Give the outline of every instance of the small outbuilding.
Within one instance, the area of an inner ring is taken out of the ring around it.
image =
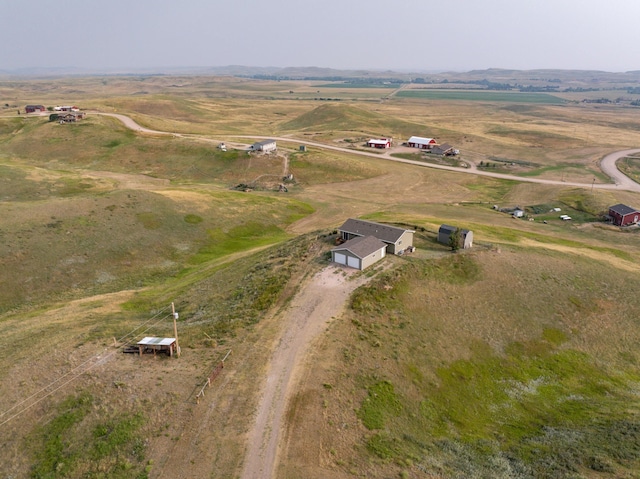
[[[618,204],[609,208],[609,216],[614,225],[621,226],[626,226],[636,224],[640,221],[640,212],[633,208],[623,204]]]
[[[420,149],[431,149],[437,145],[437,141],[432,138],[425,138],[423,137],[411,136],[407,142],[407,146]]]
[[[333,262],[360,270],[363,270],[385,257],[387,245],[378,239],[372,236],[364,236],[351,239],[331,250],[332,258]]]
[[[453,226],[442,224],[438,231],[438,235],[437,239],[439,243],[449,245],[451,240],[451,236],[460,228]],[[467,229],[460,229],[462,240],[461,249],[467,249],[473,247],[473,232]]]
[[[25,108],[25,113],[34,113],[45,112],[47,108],[43,105],[26,105]]]
[[[254,151],[261,151],[266,153],[277,150],[276,140],[269,140],[264,140],[253,144],[250,149]]]
[[[145,353],[153,353],[154,357],[158,352],[170,355],[171,356],[178,351],[176,349],[177,345],[176,338],[145,337],[137,343],[139,350],[139,354],[141,355]]]
[[[364,220],[349,218],[338,230],[339,234],[342,240],[347,241],[357,237],[368,236],[372,236],[378,239],[387,245],[386,253],[393,254],[401,254],[408,248],[413,246],[413,241],[414,231],[374,222]]]
[[[371,139],[367,142],[367,146],[370,147],[383,149],[390,148],[392,140],[391,138],[380,138],[378,139]]]
[[[456,155],[460,152],[452,146],[448,144],[444,144],[435,146],[431,149],[431,153],[437,155],[450,156],[454,156]]]
[[[521,208],[517,208],[513,210],[512,215],[512,216],[516,218],[520,218],[524,217],[525,212]]]

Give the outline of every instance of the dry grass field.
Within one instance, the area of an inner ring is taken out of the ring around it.
[[[328,263],[334,229],[350,216],[414,227],[418,251],[412,256],[389,258],[389,267],[355,292],[344,315],[334,318],[304,363],[301,381],[287,411],[276,476],[284,478],[364,477],[449,478],[634,478],[640,468],[638,288],[640,233],[636,228],[622,231],[600,221],[607,206],[621,202],[640,207],[640,195],[622,190],[591,190],[591,182],[608,183],[597,164],[606,153],[640,146],[640,110],[624,105],[582,103],[576,93],[555,95],[564,103],[410,97],[389,86],[361,87],[326,81],[273,81],[228,77],[113,77],[0,80],[0,309],[0,425],[0,478],[80,478],[241,477],[247,438],[271,353],[278,343],[283,314],[301,285]],[[585,183],[586,187],[524,183],[390,162],[382,157],[356,155],[368,138],[383,136],[404,142],[411,135],[435,137],[462,150],[459,158],[472,166],[520,176]],[[148,336],[173,336],[170,302],[177,306],[181,358],[123,355],[121,346]],[[67,126],[15,111],[30,103],[75,104],[89,113],[86,119]],[[474,230],[476,248],[456,255],[434,240],[442,222]],[[282,137],[277,155],[250,154],[243,147],[264,136]],[[127,114],[143,127],[175,135],[136,133],[98,112]],[[198,403],[195,398],[213,369],[231,349],[225,368]],[[516,220],[491,206],[524,207],[535,221]],[[304,140],[355,151],[351,152],[308,146],[306,153],[297,148]],[[632,176],[638,173],[637,158],[626,158],[622,167]],[[548,211],[557,206],[575,219],[566,223]]]

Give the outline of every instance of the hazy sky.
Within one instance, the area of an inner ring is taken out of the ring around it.
[[[76,67],[97,70],[174,67],[243,65],[250,66],[313,66],[343,69],[460,70],[495,68],[532,69],[540,68],[589,69],[612,71],[640,70],[640,0],[407,0],[270,0],[0,0],[0,71],[36,67]]]

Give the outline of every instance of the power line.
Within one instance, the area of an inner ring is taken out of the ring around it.
[[[4,425],[13,419],[32,407],[94,367],[104,361],[115,353],[115,351],[110,352],[104,358],[103,355],[108,350],[105,348],[102,353],[93,356],[80,364],[39,390],[15,404],[10,408],[0,414],[0,418],[4,417],[12,411],[20,407],[44,393],[52,387],[79,369],[94,361],[96,362],[87,367],[54,389],[24,407],[17,412],[0,423],[0,427]],[[138,334],[142,334],[169,317],[173,317],[172,313],[167,314],[149,325],[149,323],[171,307],[167,306],[160,310],[153,316],[137,327],[116,341],[121,342],[127,338],[134,335],[139,329],[147,325],[149,326]]]

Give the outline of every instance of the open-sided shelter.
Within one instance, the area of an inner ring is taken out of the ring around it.
[[[140,355],[144,353],[152,353],[155,355],[159,352],[168,354],[171,357],[176,351],[176,338],[145,337],[137,343]]]

